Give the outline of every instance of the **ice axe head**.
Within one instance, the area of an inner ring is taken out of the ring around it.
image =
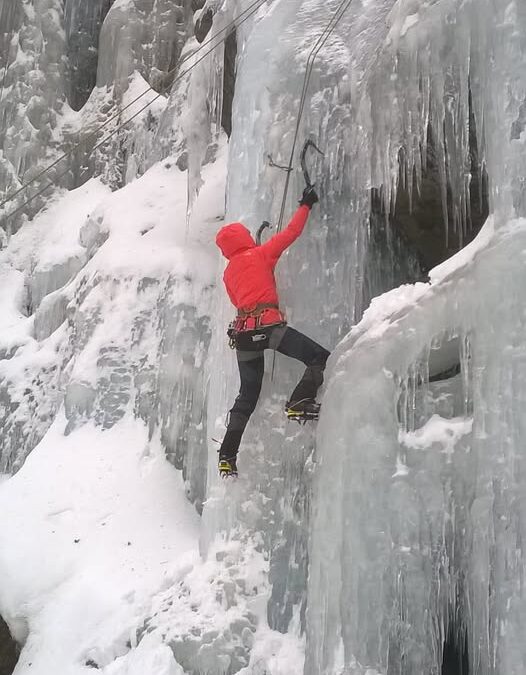
[[[323,156],[324,154],[311,139],[307,139],[303,147],[301,155],[301,165],[304,177],[307,187],[312,187],[313,184],[310,178],[309,171],[307,166],[306,157],[308,149],[311,147],[321,155]]]
[[[263,221],[257,232],[256,237],[256,246],[260,246],[262,242],[262,237],[264,230],[268,228],[270,229],[271,228],[271,224],[267,221]]]

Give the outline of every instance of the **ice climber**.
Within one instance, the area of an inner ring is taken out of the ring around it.
[[[318,197],[313,187],[309,186],[304,190],[299,207],[287,227],[261,246],[257,246],[248,229],[242,223],[232,223],[221,228],[215,240],[228,262],[223,279],[231,301],[237,309],[237,316],[228,333],[236,353],[240,376],[240,391],[230,412],[227,429],[219,451],[219,471],[222,477],[237,475],[237,454],[245,428],[255,408],[260,394],[264,372],[264,349],[271,349],[301,361],[307,366],[305,372],[286,405],[286,413],[288,417],[299,421],[317,419],[320,407],[316,400],[317,392],[323,381],[323,373],[330,353],[311,339],[287,325],[284,315],[280,308],[274,273],[275,267],[281,255],[302,233],[313,205],[318,202]]]

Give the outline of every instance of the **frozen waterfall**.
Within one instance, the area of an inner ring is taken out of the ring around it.
[[[321,197],[304,234],[281,260],[276,275],[288,322],[331,350],[319,425],[301,428],[285,421],[282,407],[303,368],[280,355],[268,355],[261,399],[242,442],[237,482],[219,481],[216,448],[239,384],[236,366],[224,335],[233,311],[222,288],[223,263],[213,242],[222,222],[243,221],[254,233],[264,219],[277,224],[286,174],[274,165],[288,163],[308,55],[341,0],[205,0],[0,0],[0,171],[3,198],[36,176],[35,183],[4,205],[0,233],[0,471],[8,477],[0,483],[0,613],[22,648],[16,675],[79,675],[89,668],[116,675],[525,675],[526,598],[523,590],[526,487],[523,476],[526,363],[523,259],[526,248],[526,5],[520,0],[353,0],[315,62],[299,133],[324,149],[311,168]],[[13,218],[8,215],[48,183],[38,172],[68,152],[49,175],[52,186]],[[291,216],[304,183],[298,165],[294,166],[285,211]],[[212,50],[206,41],[224,28],[226,40]],[[27,563],[41,560],[39,574]]]

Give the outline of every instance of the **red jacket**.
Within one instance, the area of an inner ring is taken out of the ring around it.
[[[274,270],[280,256],[301,234],[307,221],[310,211],[309,206],[300,206],[297,210],[286,228],[258,248],[248,230],[242,223],[233,223],[225,226],[217,233],[216,242],[223,254],[229,261],[224,273],[223,279],[230,299],[237,309],[248,311],[263,303],[280,305],[274,275]],[[275,323],[281,320],[281,314],[274,309],[265,311],[261,319],[262,323],[267,324]]]

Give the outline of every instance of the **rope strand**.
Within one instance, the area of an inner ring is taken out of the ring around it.
[[[353,0],[342,0],[328,24],[316,42],[309,55],[307,62],[305,76],[304,78],[295,130],[288,166],[286,168],[287,173],[285,183],[277,229],[278,233],[282,230],[287,199],[295,154],[310,81],[315,61],[319,53],[351,4]],[[271,380],[273,380],[274,376],[276,360],[276,353],[274,350],[272,363]]]
[[[281,231],[283,223],[290,181],[293,165],[301,124],[306,102],[309,85],[315,61],[319,53],[351,4],[353,0],[343,0],[335,12],[325,29],[316,42],[308,57],[306,69],[301,95],[292,147],[289,162],[287,168],[287,173],[284,190],[278,222],[277,231]]]

